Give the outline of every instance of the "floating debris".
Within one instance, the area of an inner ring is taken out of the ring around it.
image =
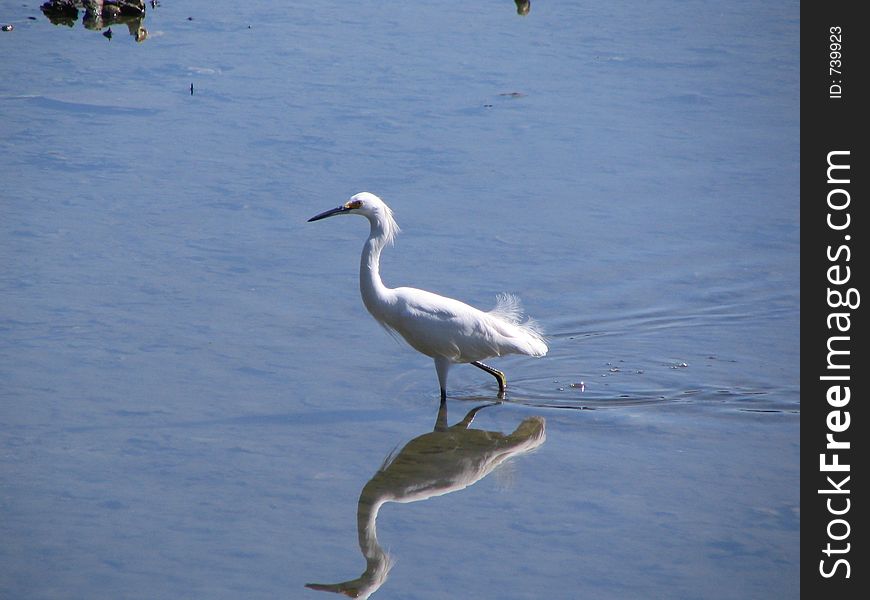
[[[582,391],[585,391],[585,382],[581,381],[582,382],[572,383],[569,385],[573,388],[579,389],[582,393]]]
[[[687,368],[688,364],[684,362],[680,362],[675,364],[671,366],[672,369]]]
[[[0,29],[1,30],[5,32],[12,31],[14,28],[14,26],[10,24],[4,24]]]

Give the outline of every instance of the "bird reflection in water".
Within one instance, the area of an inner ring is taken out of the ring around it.
[[[357,523],[360,549],[366,561],[366,569],[359,578],[332,584],[309,583],[305,586],[314,590],[340,593],[353,598],[367,598],[382,586],[386,580],[392,565],[390,558],[377,542],[376,521],[379,510],[387,502],[410,503],[461,490],[481,480],[498,466],[512,457],[532,451],[545,442],[545,419],[537,416],[525,418],[511,434],[469,428],[477,412],[496,403],[479,406],[470,410],[462,420],[452,426],[447,425],[447,403],[442,400],[433,431],[412,439],[397,453],[391,453],[377,472],[363,488],[358,502]]]

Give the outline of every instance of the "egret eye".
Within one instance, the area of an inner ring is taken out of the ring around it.
[[[350,201],[344,205],[348,209],[357,209],[362,207],[362,201],[360,200],[356,200],[352,201]]]

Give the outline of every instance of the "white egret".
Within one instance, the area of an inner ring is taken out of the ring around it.
[[[518,299],[514,295],[500,294],[494,309],[484,312],[457,300],[410,287],[391,288],[384,286],[379,273],[379,260],[383,246],[394,241],[399,229],[389,206],[373,193],[363,192],[355,195],[342,205],[312,217],[309,222],[337,215],[356,214],[367,218],[370,224],[370,234],[362,250],[360,266],[360,288],[362,299],[368,311],[391,334],[400,336],[416,350],[434,359],[442,400],[446,397],[446,384],[449,367],[455,363],[469,363],[493,375],[498,382],[500,399],[505,396],[506,380],[504,373],[482,363],[485,359],[510,354],[523,354],[538,357],[546,355],[548,348],[541,331],[532,319],[521,321],[522,314]]]

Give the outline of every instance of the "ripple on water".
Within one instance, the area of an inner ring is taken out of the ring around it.
[[[717,409],[764,413],[799,413],[799,390],[781,387],[772,387],[756,383],[741,382],[725,386],[708,380],[708,369],[702,369],[707,365],[676,360],[672,361],[644,361],[640,364],[625,361],[607,362],[600,365],[596,371],[583,375],[575,375],[562,368],[557,368],[556,374],[524,377],[514,377],[509,380],[508,401],[543,408],[586,410],[616,409],[643,406],[688,403]]]
[[[528,363],[507,356],[503,360],[509,380],[508,400],[533,406],[572,409],[615,409],[642,406],[690,404],[711,409],[730,411],[799,413],[800,395],[798,381],[790,382],[791,373],[778,362],[764,355],[760,361],[757,350],[748,353],[744,338],[736,338],[731,334],[740,311],[718,309],[714,311],[686,312],[669,308],[652,309],[633,315],[612,314],[592,322],[575,322],[567,319],[557,325],[551,335],[551,351],[543,361]]]
[[[574,360],[561,360],[557,357],[539,362],[535,361],[522,365],[519,358],[511,357],[498,366],[509,376],[506,402],[538,408],[576,410],[622,409],[645,406],[691,404],[717,410],[763,413],[799,413],[799,388],[778,387],[743,381],[723,386],[714,381],[720,375],[711,375],[708,362],[718,360],[710,356],[698,361],[679,360],[621,360],[599,363],[596,369],[582,373],[573,369]],[[451,399],[485,402],[495,400],[495,387],[489,379],[453,377],[449,392]],[[414,394],[424,391],[436,398],[438,391],[420,381],[422,370],[396,372],[389,386],[403,394]]]

